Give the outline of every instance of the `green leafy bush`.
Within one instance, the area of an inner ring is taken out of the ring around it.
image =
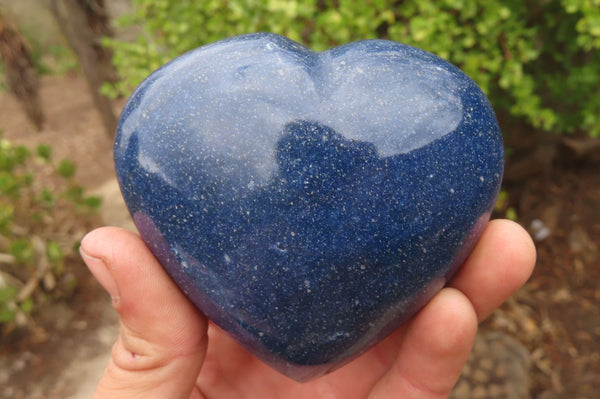
[[[197,46],[238,34],[259,31],[269,31],[285,35],[316,50],[322,50],[355,40],[378,37],[406,43],[434,52],[459,66],[477,82],[489,96],[499,112],[530,124],[536,128],[563,133],[583,130],[594,136],[600,135],[600,9],[600,0],[404,0],[374,0],[363,2],[348,0],[231,0],[226,2],[215,0],[196,2],[189,0],[133,0],[137,11],[120,19],[119,24],[140,26],[142,32],[134,42],[106,41],[115,51],[114,62],[124,80],[115,88],[105,88],[114,95],[126,94],[146,76],[165,62]]]
[[[66,273],[65,262],[68,257],[73,255],[80,238],[100,204],[100,198],[85,196],[83,190],[73,178],[77,167],[70,161],[65,160],[55,165],[52,161],[52,148],[47,145],[39,145],[34,153],[22,146],[17,146],[0,136],[0,325],[6,331],[16,326],[27,324],[28,314],[34,310],[37,304],[45,300],[48,296],[59,296],[68,293],[76,282],[73,276]]]

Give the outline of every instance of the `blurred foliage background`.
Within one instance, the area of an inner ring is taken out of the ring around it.
[[[200,2],[181,0],[132,0],[136,11],[120,17],[116,22],[120,27],[137,26],[140,30],[136,40],[107,39],[104,44],[114,49],[114,63],[123,79],[114,86],[105,86],[105,92],[114,96],[127,94],[149,73],[171,59],[195,47],[234,35],[258,31],[268,31],[281,34],[319,51],[352,41],[371,38],[382,38],[401,42],[428,50],[457,65],[477,82],[491,99],[500,117],[526,123],[536,129],[561,133],[584,132],[592,136],[600,136],[600,4],[600,0],[374,0],[367,1],[331,0],[287,1],[283,0],[208,0]]]
[[[30,324],[29,314],[43,303],[71,296],[77,285],[76,276],[65,265],[76,256],[79,241],[83,233],[93,225],[95,215],[102,202],[99,197],[86,195],[83,188],[74,178],[77,167],[71,160],[64,159],[59,162],[53,161],[52,146],[45,144],[38,145],[34,152],[22,145],[16,145],[2,137],[0,130],[0,337],[16,328]]]

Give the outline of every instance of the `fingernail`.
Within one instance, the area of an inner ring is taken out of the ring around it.
[[[80,253],[92,274],[110,295],[113,305],[118,304],[120,298],[117,285],[115,280],[107,267],[105,262],[101,259],[90,255],[85,252],[82,245],[80,248]]]

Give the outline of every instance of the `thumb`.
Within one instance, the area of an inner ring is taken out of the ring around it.
[[[109,293],[120,320],[120,332],[109,363],[95,393],[94,399],[113,398],[190,398],[206,352],[207,340],[207,321],[184,296],[162,268],[138,235],[112,226],[91,231],[82,241],[80,252],[90,271]]]

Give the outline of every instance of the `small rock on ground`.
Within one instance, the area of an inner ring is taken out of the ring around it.
[[[529,379],[530,359],[527,349],[520,343],[504,333],[492,331],[481,331],[476,338],[472,352],[459,380],[449,399],[530,399],[530,383]]]

